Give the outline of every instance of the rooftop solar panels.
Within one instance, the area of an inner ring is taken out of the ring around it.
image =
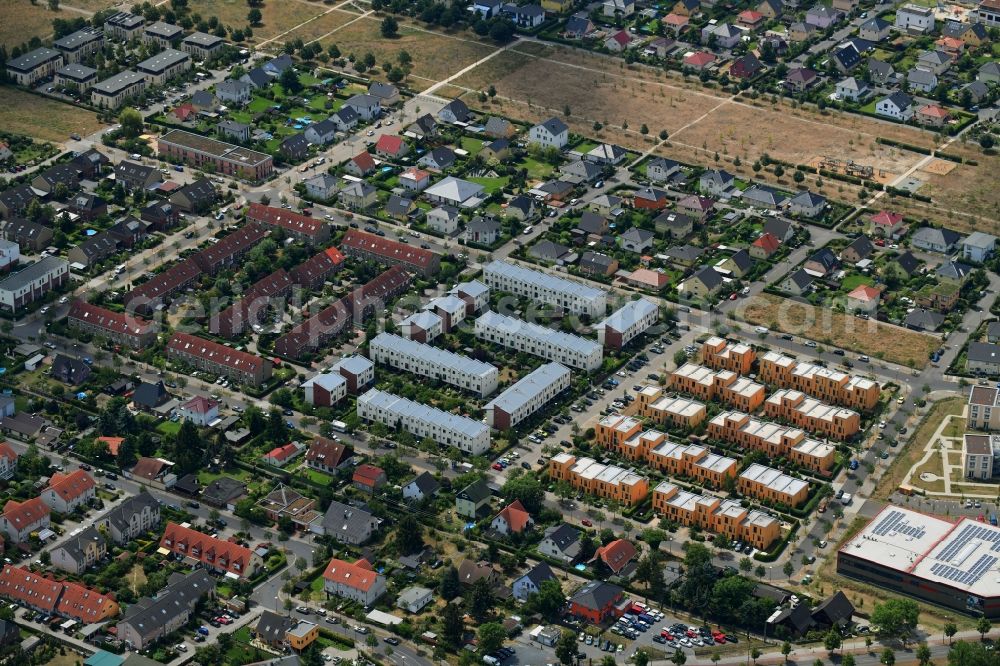
[[[871,533],[878,536],[884,536],[893,532],[897,532],[918,539],[923,538],[926,533],[924,526],[911,525],[907,522],[905,514],[901,511],[891,510],[875,527]]]
[[[948,565],[940,563],[932,564],[931,572],[948,580],[964,585],[971,585],[975,583],[997,562],[998,558],[990,555],[982,555],[968,571]]]

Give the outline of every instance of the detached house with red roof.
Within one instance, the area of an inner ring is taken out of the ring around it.
[[[77,507],[95,497],[96,489],[96,484],[93,479],[86,471],[78,469],[68,474],[56,473],[50,479],[49,487],[42,491],[40,498],[51,510],[64,514],[70,513]]]
[[[324,581],[324,590],[328,596],[335,596],[356,601],[366,606],[370,606],[387,592],[386,577],[373,570],[371,563],[362,558],[352,563],[334,558],[329,563],[323,575]]]
[[[409,147],[405,141],[399,136],[390,134],[382,134],[379,138],[375,146],[375,152],[378,156],[389,159],[398,159],[406,155],[409,151]]]
[[[758,11],[748,9],[740,13],[737,18],[737,24],[753,31],[763,26],[766,17]]]
[[[871,314],[876,310],[880,299],[881,291],[874,287],[862,284],[857,287],[847,295],[847,310],[850,312],[860,312]]]
[[[492,520],[490,525],[493,530],[504,536],[508,536],[512,534],[519,534],[532,527],[534,522],[530,515],[525,509],[519,500],[516,500],[501,510],[496,517]]]
[[[283,467],[289,462],[301,454],[304,449],[298,442],[292,442],[282,446],[276,447],[262,457],[266,463],[279,468]]]
[[[710,66],[716,59],[715,55],[706,51],[698,51],[687,54],[683,59],[683,66],[692,68],[696,71],[701,71]]]
[[[367,151],[363,151],[346,162],[344,166],[346,172],[357,177],[363,177],[375,170],[376,164],[371,154]]]
[[[219,402],[200,396],[195,396],[177,408],[180,418],[190,421],[196,425],[202,427],[207,426],[214,421],[219,418]]]
[[[261,557],[249,549],[238,544],[216,538],[184,526],[169,521],[160,543],[160,554],[171,553],[200,562],[208,569],[218,571],[235,578],[252,578],[263,565]]]
[[[50,507],[40,498],[34,498],[21,502],[10,500],[4,505],[3,512],[0,516],[0,524],[10,541],[17,543],[27,542],[32,532],[36,532],[48,527],[50,523]]]
[[[903,216],[897,213],[883,210],[871,217],[871,235],[878,237],[892,239],[899,239],[905,231]]]
[[[752,258],[760,260],[766,260],[775,252],[779,249],[781,242],[777,237],[770,233],[765,232],[752,243],[749,249],[749,253]]]
[[[356,468],[352,478],[352,484],[359,489],[372,495],[388,481],[385,471],[378,467],[368,464],[362,464]]]
[[[309,467],[327,473],[334,473],[338,470],[352,464],[354,460],[354,451],[352,447],[341,442],[323,437],[315,437],[306,454],[306,462]]]
[[[605,47],[610,51],[615,52],[621,52],[628,48],[633,39],[630,33],[624,30],[620,30],[607,38],[604,43]]]
[[[637,555],[637,551],[632,543],[624,539],[617,539],[604,546],[598,548],[595,552],[593,561],[600,561],[617,576]]]

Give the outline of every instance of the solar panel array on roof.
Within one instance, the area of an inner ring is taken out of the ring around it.
[[[873,535],[884,536],[892,532],[898,532],[917,539],[922,538],[926,532],[923,526],[910,525],[905,518],[905,514],[900,511],[892,510],[876,525],[872,532]]]
[[[931,572],[951,581],[966,585],[970,585],[974,584],[997,562],[998,558],[990,555],[982,555],[968,571],[948,565],[940,563],[932,565]]]

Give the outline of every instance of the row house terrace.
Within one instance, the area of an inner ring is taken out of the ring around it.
[[[159,553],[164,554],[172,553],[202,563],[207,568],[241,579],[248,579],[254,576],[263,565],[261,557],[249,549],[232,542],[216,538],[185,526],[169,522],[160,543]]]
[[[293,283],[289,275],[282,267],[255,283],[244,292],[243,296],[227,308],[211,318],[209,327],[210,331],[228,339],[233,339],[242,335],[248,327],[262,322],[272,307],[272,305],[282,307],[284,300],[291,294]]]
[[[176,332],[167,344],[168,357],[176,361],[180,361],[198,369],[229,378],[233,381],[258,387],[271,377],[272,361],[246,352],[237,351],[224,345],[185,333]]]
[[[653,491],[653,509],[664,518],[685,526],[697,526],[708,531],[750,544],[759,549],[766,549],[780,537],[781,530],[780,523],[773,517],[761,511],[747,508],[734,500],[722,500],[716,497],[695,494],[684,490],[669,482],[663,481]]]
[[[90,304],[82,300],[75,300],[71,306],[68,315],[68,323],[70,327],[133,349],[143,349],[149,347],[156,339],[157,327],[154,323],[131,314],[115,312],[102,307]]]
[[[752,464],[739,476],[737,487],[741,494],[761,500],[767,500],[783,504],[795,508],[808,501],[809,487],[806,481],[792,477],[776,469],[759,464]]]
[[[604,465],[590,458],[577,458],[567,453],[560,453],[549,460],[549,474],[552,479],[558,481],[566,481],[574,488],[583,492],[631,506],[640,503],[648,494],[649,486],[647,478],[633,471],[612,465]]]
[[[756,352],[749,344],[729,341],[717,336],[711,336],[702,345],[702,360],[704,364],[713,369],[726,370],[743,375],[749,374],[756,359]]]
[[[799,361],[783,354],[771,351],[766,353],[761,357],[758,370],[758,376],[760,380],[777,387],[797,390],[824,401],[864,412],[874,409],[879,400],[881,388],[878,382],[867,378],[847,373],[806,362]]]
[[[670,374],[670,387],[675,390],[692,395],[701,400],[708,401],[716,400],[732,406],[743,411],[752,412],[759,408],[766,398],[766,389],[764,385],[757,383],[730,370],[713,370],[707,367],[691,363],[686,363]]]
[[[707,415],[706,405],[697,401],[675,396],[666,396],[663,388],[656,386],[646,386],[638,392],[638,414],[643,418],[649,418],[661,425],[666,425],[673,428],[693,428],[706,419]]]
[[[784,457],[796,464],[823,475],[829,474],[834,462],[835,446],[813,439],[808,438],[803,430],[753,418],[748,414],[737,411],[726,411],[718,414],[709,421],[707,429],[708,436],[713,439],[732,443],[742,447],[760,451],[772,459]]]
[[[783,420],[806,430],[832,439],[845,440],[849,439],[859,432],[861,424],[860,415],[853,410],[824,403],[799,391],[788,389],[781,389],[772,394],[765,403],[765,414],[769,417]]]

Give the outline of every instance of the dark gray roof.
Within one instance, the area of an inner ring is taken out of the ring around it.
[[[969,361],[988,363],[1000,363],[1000,345],[975,341],[970,341],[967,356]]]
[[[540,562],[522,576],[529,579],[536,587],[540,587],[545,582],[549,580],[556,580],[556,577],[550,566],[545,562]]]
[[[422,495],[425,497],[432,495],[438,491],[440,487],[440,483],[430,473],[425,471],[416,477],[406,485],[415,485]]]
[[[530,248],[529,255],[540,259],[556,261],[568,253],[569,249],[562,245],[549,240],[542,240]]]
[[[67,356],[63,354],[57,354],[51,366],[51,376],[59,380],[72,385],[76,385],[81,384],[87,380],[91,373],[90,367],[81,360]]]
[[[805,603],[800,603],[794,608],[788,608],[781,611],[773,620],[770,624],[777,625],[787,625],[795,634],[802,634],[812,625],[813,621],[809,610]]]
[[[828,271],[835,267],[838,261],[836,256],[829,247],[822,247],[809,258],[810,262],[818,263],[823,266],[824,269]]]
[[[523,195],[519,195],[514,197],[508,201],[508,211],[512,208],[519,210],[525,215],[529,215],[532,211],[534,206],[532,199],[530,197]]]
[[[572,602],[584,607],[597,610],[598,609],[602,610],[606,608],[622,595],[623,590],[619,586],[601,581],[594,580],[587,583],[576,592],[572,598]]]
[[[800,289],[803,289],[807,287],[812,283],[814,278],[803,269],[799,269],[788,278]]]
[[[922,263],[917,257],[907,250],[893,260],[909,275],[911,275],[915,273]]]
[[[288,630],[296,626],[297,622],[288,616],[280,615],[266,609],[261,615],[255,628],[256,635],[262,640],[269,643],[274,643],[284,641]]]
[[[439,116],[446,110],[450,111],[457,121],[461,122],[465,122],[468,118],[470,114],[468,107],[464,102],[458,99],[454,99],[439,111]]]
[[[703,283],[708,289],[712,290],[722,284],[723,280],[722,276],[710,266],[704,266],[692,275],[692,279],[697,279]]]
[[[964,263],[953,261],[948,261],[939,266],[936,272],[938,276],[955,280],[962,281],[972,271],[972,267]]]
[[[864,235],[860,235],[844,249],[853,249],[856,254],[863,260],[873,252],[874,247],[870,240]]]
[[[545,531],[544,539],[550,539],[559,551],[564,552],[574,544],[579,541],[581,534],[579,530],[566,523],[562,523],[557,526],[552,526]]]
[[[746,249],[740,249],[729,258],[741,272],[746,272],[753,264],[753,260]]]
[[[159,502],[149,493],[143,489],[138,494],[131,496],[108,512],[105,517],[110,524],[120,531],[126,531],[133,516],[142,512],[144,508],[148,507],[158,511],[159,507]]]
[[[784,219],[771,217],[766,220],[763,227],[763,233],[770,233],[783,242],[787,235],[791,226],[790,222]]]
[[[122,619],[136,629],[143,636],[151,635],[182,613],[189,612],[201,598],[214,589],[215,583],[206,570],[198,569],[188,574],[174,573],[168,580],[167,586],[157,594],[155,599],[145,597],[129,607]]]
[[[61,544],[59,548],[64,550],[75,563],[82,564],[86,559],[86,554],[85,549],[87,544],[91,542],[103,542],[104,537],[100,533],[92,524],[79,533],[69,538]]]
[[[770,186],[762,185],[754,185],[743,193],[743,199],[749,201],[762,204],[767,206],[776,207],[782,204],[786,199],[785,195]]]
[[[961,240],[962,235],[952,230],[945,228],[923,227],[916,231],[911,239],[911,243],[918,241],[929,244],[942,246],[946,248],[950,248]]]
[[[167,401],[170,397],[163,382],[150,383],[143,381],[135,390],[132,397],[134,403],[147,407],[156,407],[161,405]]]
[[[599,269],[603,272],[616,260],[614,258],[604,254],[591,251],[587,251],[581,256],[580,263],[581,268],[588,267]]]
[[[576,226],[576,227],[588,233],[596,234],[603,233],[607,230],[607,220],[602,216],[592,211],[585,210]]]
[[[379,520],[367,509],[353,506],[334,500],[330,504],[323,518],[322,523],[325,533],[329,536],[339,537],[344,541],[355,543],[363,542],[377,526]]]
[[[689,244],[668,248],[665,253],[668,257],[677,261],[688,262],[697,260],[704,252],[702,248]]]
[[[568,130],[568,126],[558,118],[553,117],[539,124],[544,127],[545,127],[548,132],[554,136]]]
[[[242,495],[246,492],[244,484],[237,480],[224,476],[216,479],[209,483],[202,492],[202,497],[209,501],[213,501],[219,504],[223,504]]]
[[[458,493],[456,499],[463,499],[477,504],[482,501],[489,498],[491,494],[489,487],[484,479],[478,479],[467,486]]]
[[[409,213],[409,211],[413,204],[413,200],[409,198],[394,194],[392,194],[386,204],[385,208],[387,212],[392,215],[405,215]]]
[[[623,240],[641,244],[651,241],[656,236],[653,232],[635,227],[632,227],[621,234],[620,236]]]
[[[912,98],[907,94],[897,91],[884,98],[894,104],[898,109],[904,110],[912,106],[913,102]]]
[[[908,314],[904,320],[904,324],[908,327],[918,330],[931,331],[935,331],[944,323],[944,315],[936,311],[921,309],[915,309]]]

